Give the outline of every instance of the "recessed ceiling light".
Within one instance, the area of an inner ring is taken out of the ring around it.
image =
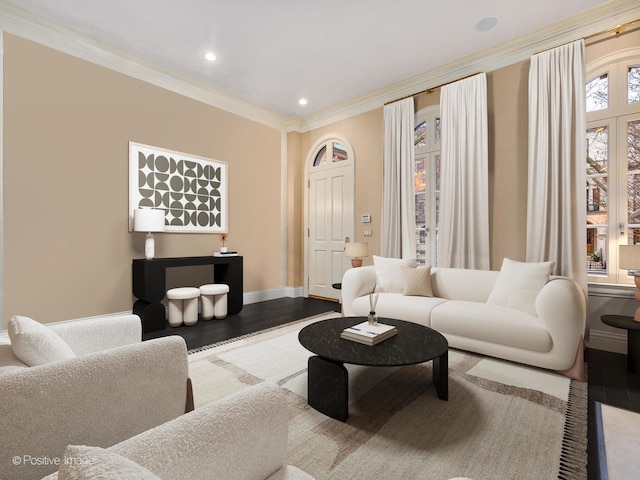
[[[497,25],[498,21],[499,20],[495,17],[486,17],[478,22],[475,27],[477,31],[481,31],[482,32],[487,31],[492,29]]]
[[[301,98],[298,103],[301,105],[307,105],[308,102],[307,99],[303,98]]]
[[[205,59],[211,62],[215,61],[217,57],[216,56],[213,52],[207,52],[205,55]]]

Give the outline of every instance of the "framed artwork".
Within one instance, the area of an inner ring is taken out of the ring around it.
[[[224,233],[228,232],[227,203],[227,163],[219,161],[133,142],[129,142],[129,231],[133,230],[132,226],[133,210],[140,208],[151,208],[163,210],[165,214],[165,232],[216,233]]]

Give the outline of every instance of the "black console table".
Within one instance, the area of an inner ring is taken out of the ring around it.
[[[243,306],[243,256],[218,257],[214,256],[196,257],[156,258],[150,260],[142,259],[134,259],[132,263],[132,277],[133,295],[138,298],[133,305],[133,313],[139,316],[142,321],[143,333],[165,329],[165,309],[161,302],[166,297],[166,269],[173,267],[207,265],[213,265],[213,283],[223,283],[229,285],[228,302],[228,314],[238,314]]]

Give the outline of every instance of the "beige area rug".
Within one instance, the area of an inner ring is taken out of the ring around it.
[[[332,313],[303,320],[267,331],[190,352],[190,373],[193,383],[196,408],[254,384],[269,381],[284,387],[290,407],[289,463],[302,469],[319,480],[396,479],[444,480],[455,477],[469,477],[475,480],[542,479],[586,479],[587,411],[587,385],[546,371],[450,349],[449,401],[439,401],[432,383],[432,363],[396,368],[378,368],[347,365],[349,373],[350,414],[347,422],[339,422],[316,411],[307,405],[307,359],[312,354],[297,342],[299,329],[312,322],[337,316]]]

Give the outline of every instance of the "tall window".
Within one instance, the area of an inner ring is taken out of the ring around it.
[[[586,188],[587,208],[586,242],[587,268],[590,282],[609,283],[633,283],[627,271],[619,269],[618,256],[618,245],[640,244],[640,57],[610,63],[588,76],[586,89],[587,129],[587,147],[586,158],[587,180]]]
[[[432,106],[419,111],[416,115],[414,134],[415,158],[415,200],[416,222],[416,257],[420,264],[437,265],[438,216],[440,191],[439,173],[440,169],[440,106]]]

